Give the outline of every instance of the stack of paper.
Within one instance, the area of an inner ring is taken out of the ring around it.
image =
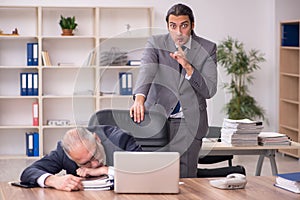
[[[258,135],[261,131],[263,129],[263,125],[262,122],[256,121],[252,121],[248,119],[235,120],[229,119],[224,119],[221,131],[221,140],[227,143],[231,144],[235,146],[253,146],[258,145]]]
[[[300,193],[300,172],[294,172],[296,173],[291,173],[279,174],[277,175],[276,180],[275,186],[297,193]]]
[[[123,51],[120,51],[118,48],[114,47],[109,50],[111,51],[104,51],[100,53],[100,66],[122,66],[126,64],[128,60],[127,52]]]
[[[287,136],[287,135],[275,132],[261,132],[258,136],[258,143],[261,145],[290,145],[291,143],[290,139]]]
[[[85,191],[86,190],[110,190],[112,189],[114,184],[113,179],[114,178],[105,175],[105,176],[98,177],[88,178],[87,179],[82,181],[82,183]]]

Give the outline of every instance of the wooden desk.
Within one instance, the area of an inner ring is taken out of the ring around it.
[[[256,172],[255,174],[256,176],[260,176],[263,163],[265,157],[269,158],[271,166],[272,174],[273,175],[279,174],[278,173],[278,171],[275,158],[275,154],[278,149],[299,149],[300,147],[300,143],[292,142],[290,146],[259,146],[261,145],[255,146],[233,146],[229,144],[222,142],[217,142],[215,138],[208,138],[203,141],[202,148],[199,154],[199,156],[208,155],[259,155],[259,157],[256,168]]]
[[[284,199],[299,199],[300,195],[272,186],[275,182],[275,177],[259,176],[249,176],[247,178],[248,182],[245,189],[233,190],[220,190],[209,185],[209,179],[205,178],[185,179],[180,180],[185,184],[180,184],[180,193],[178,194],[117,194],[112,191],[84,191],[68,192],[60,191],[48,188],[40,188],[26,189],[12,186],[5,182],[0,183],[0,200],[10,200],[14,199],[31,200],[74,200],[83,199],[88,200],[92,199],[119,200],[161,200],[159,199],[171,200],[182,199],[186,200],[193,199],[203,199],[207,200],[214,199],[230,200],[235,199],[267,200]]]

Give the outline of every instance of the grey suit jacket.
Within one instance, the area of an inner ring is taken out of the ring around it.
[[[193,34],[192,36],[191,49],[188,49],[186,57],[190,63],[194,68],[194,71],[189,81],[185,77],[186,73],[184,69],[179,75],[179,63],[170,56],[170,52],[175,52],[176,48],[174,42],[169,34],[152,36],[147,42],[142,59],[142,64],[136,84],[134,94],[143,93],[146,97],[145,105],[148,110],[152,109],[160,111],[164,113],[168,118],[179,100],[181,104],[185,118],[191,132],[196,138],[200,139],[206,134],[208,125],[207,119],[206,100],[212,97],[217,92],[217,75],[216,52],[216,44]]]

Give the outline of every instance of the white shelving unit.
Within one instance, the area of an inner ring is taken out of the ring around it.
[[[26,149],[25,132],[39,132],[39,155],[43,156],[51,151],[67,130],[78,125],[87,125],[89,118],[95,111],[108,108],[128,109],[133,102],[132,97],[119,94],[119,72],[133,72],[133,84],[134,86],[139,66],[99,66],[101,52],[114,50],[127,52],[128,59],[134,60],[139,59],[148,37],[152,34],[151,29],[153,22],[153,9],[149,7],[76,7],[18,6],[1,6],[0,11],[0,28],[3,32],[0,38],[0,158],[26,158]],[[39,75],[39,96],[20,96],[20,73],[36,71]],[[75,16],[78,26],[74,36],[62,36],[59,24],[60,15],[67,16]],[[38,42],[39,66],[27,66],[27,46],[28,42]],[[35,101],[39,103],[39,126],[32,126],[32,105]],[[70,126],[48,126],[47,121],[52,119],[65,119],[70,121]],[[48,51],[53,66],[43,66],[41,51]],[[95,64],[86,66],[90,52],[95,52]],[[8,35],[17,27],[19,35]],[[103,91],[110,93],[103,95]]]

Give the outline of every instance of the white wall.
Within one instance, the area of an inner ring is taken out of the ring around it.
[[[277,97],[274,96],[275,87],[274,74],[269,72],[274,70],[274,13],[274,0],[251,0],[247,1],[233,0],[213,0],[209,1],[201,0],[197,1],[190,1],[195,13],[197,20],[196,32],[218,43],[226,37],[229,36],[233,37],[243,42],[248,50],[249,49],[256,48],[265,53],[266,62],[261,65],[261,69],[254,73],[255,81],[253,85],[249,87],[251,94],[266,111],[266,115],[269,120],[271,129],[276,129],[277,127],[273,119],[273,115],[277,115],[274,109],[273,99]],[[212,125],[221,125],[224,117],[226,117],[222,109],[224,105],[229,99],[229,97],[222,87],[223,81],[229,81],[229,77],[223,72],[222,67],[219,66],[220,86],[217,94],[210,102],[209,111],[210,121]]]
[[[279,29],[278,24],[280,20],[287,19],[300,19],[300,14],[299,10],[300,4],[300,0],[209,0],[186,0],[182,2],[192,7],[196,19],[195,33],[218,43],[228,35],[240,40],[244,43],[247,49],[256,48],[265,54],[266,62],[261,65],[261,69],[254,73],[255,79],[254,83],[250,88],[251,94],[266,111],[266,116],[270,122],[264,130],[278,130],[278,65]],[[157,27],[166,28],[165,15],[169,7],[179,1],[171,0],[167,1],[159,0],[60,0],[14,0],[12,3],[11,0],[1,0],[0,5],[31,5],[86,6],[90,5],[107,6],[153,6],[155,12],[154,25]],[[221,125],[225,115],[222,108],[228,99],[228,96],[222,88],[222,81],[228,81],[229,77],[226,76],[221,67],[219,67],[219,74],[220,84],[219,89],[215,97],[209,101],[209,116],[211,125]]]

